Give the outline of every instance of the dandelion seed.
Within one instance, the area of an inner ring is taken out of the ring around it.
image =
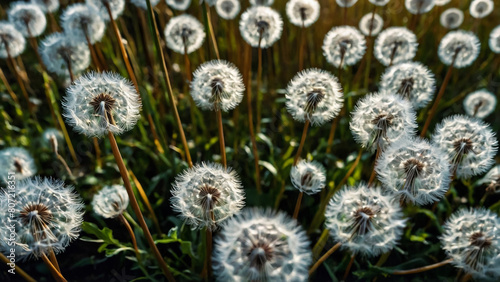
[[[113,185],[109,186],[104,186],[93,198],[92,203],[92,207],[95,213],[105,218],[113,218],[117,217],[123,213],[127,209],[129,202],[129,198],[126,190],[124,186],[120,185]]]
[[[453,214],[447,221],[444,226],[444,232],[440,239],[444,250],[448,256],[453,259],[451,263],[458,268],[462,269],[467,273],[472,274],[473,277],[479,281],[488,280],[498,280],[500,277],[500,255],[500,230],[498,227],[500,224],[500,220],[498,216],[488,210],[481,208],[472,210],[461,209]]]
[[[6,242],[12,232],[10,226],[14,225],[17,234],[15,245],[16,260],[22,261],[32,257],[38,258],[53,251],[57,253],[63,252],[68,245],[79,236],[80,227],[83,220],[83,212],[84,206],[80,197],[76,194],[72,186],[64,186],[64,182],[48,178],[41,178],[37,177],[16,182],[16,204],[10,209],[0,209],[0,241]],[[0,193],[0,201],[2,206],[7,206],[10,196],[6,193]],[[12,247],[2,246],[1,251],[5,254],[9,254]]]
[[[292,166],[290,176],[293,186],[300,191],[309,195],[315,194],[321,191],[325,187],[326,179],[326,171],[324,167],[319,163],[314,161],[309,162],[305,160],[300,160],[296,166]]]
[[[236,17],[239,13],[241,9],[240,1],[236,0],[217,0],[215,7],[217,14],[222,18],[228,20],[232,20],[236,18]]]
[[[66,91],[66,95],[63,99],[64,116],[66,120],[77,132],[82,133],[90,137],[100,137],[105,135],[110,131],[114,134],[120,134],[132,129],[140,117],[141,104],[139,95],[136,91],[131,82],[117,74],[107,72],[101,73],[89,72],[76,80]]]
[[[48,13],[52,13],[56,12],[59,8],[60,4],[59,5],[59,0],[31,0],[31,3],[35,4],[39,6],[43,12]]]
[[[435,0],[405,0],[405,6],[408,11],[412,14],[418,15],[419,14],[423,14],[428,12],[433,8],[435,4]]]
[[[287,88],[286,100],[287,98],[286,106],[288,111],[296,121],[303,122],[309,120],[311,124],[319,126],[332,120],[340,111],[343,105],[343,95],[341,86],[338,82],[338,79],[327,71],[316,69],[308,69],[297,74],[290,82]]]
[[[448,155],[448,160],[452,166],[452,173],[456,172],[456,177],[462,179],[470,178],[471,176],[480,175],[492,166],[494,162],[494,157],[497,152],[497,141],[494,134],[489,125],[478,119],[459,115],[455,115],[444,119],[437,127],[432,138],[433,143],[441,148]]]
[[[341,26],[339,27],[335,27],[330,30],[325,37],[323,44],[323,53],[329,63],[337,67],[346,65],[349,66],[356,64],[363,56],[366,50],[366,42],[364,37],[356,28],[349,26]]]
[[[500,191],[500,165],[496,165],[482,178],[478,181],[478,184],[487,184],[488,186],[485,191],[499,193]]]
[[[62,133],[58,130],[54,128],[51,128],[44,130],[42,137],[43,140],[46,146],[47,146],[55,151],[59,151],[57,149],[58,142],[59,143],[63,141],[63,137]],[[56,148],[53,148],[53,147],[55,143]]]
[[[274,2],[274,0],[250,0],[250,5],[255,6],[271,6]]]
[[[500,25],[496,27],[491,31],[489,41],[489,45],[492,52],[496,53],[500,53]]]
[[[308,27],[315,23],[318,20],[320,12],[320,3],[316,0],[290,0],[286,6],[286,12],[289,19],[291,23],[297,26],[302,27]]]
[[[441,61],[446,65],[452,65],[456,68],[461,68],[466,67],[470,65],[475,61],[479,54],[480,48],[480,44],[479,40],[475,34],[471,32],[460,30],[455,31],[451,31],[444,36],[439,45],[438,52]]]
[[[442,13],[440,17],[440,22],[442,26],[448,29],[453,29],[457,28],[462,24],[464,19],[464,15],[462,11],[456,8],[449,8]]]
[[[370,13],[363,16],[360,21],[359,26],[360,31],[366,36],[375,36],[380,33],[383,27],[383,21],[382,17],[377,14],[374,14]],[[373,20],[372,18],[373,15]]]
[[[33,158],[28,151],[23,148],[17,147],[12,147],[0,150],[0,171],[4,172],[1,179],[5,182],[7,182],[7,172],[14,172],[16,180],[22,180],[30,177],[34,175],[37,170],[35,166]]]
[[[381,7],[386,5],[390,0],[369,0],[369,2],[377,6],[380,6]]]
[[[359,1],[357,0],[336,0],[337,5],[340,7],[347,8],[351,7]]]
[[[201,229],[205,227],[211,230],[216,229],[223,221],[239,212],[244,205],[244,193],[239,179],[236,173],[230,169],[224,169],[221,165],[212,163],[203,163],[200,165],[196,165],[192,168],[187,169],[181,174],[177,176],[173,185],[171,203],[173,210],[181,214],[179,216],[187,222],[192,228]]]
[[[166,0],[166,4],[172,8],[172,9],[180,11],[184,11],[188,9],[191,4],[191,0]]]
[[[241,16],[239,26],[242,37],[247,43],[253,47],[267,48],[273,45],[281,36],[283,24],[281,16],[274,10],[265,6],[255,6],[246,10]]]
[[[206,36],[203,26],[197,19],[189,15],[185,14],[174,17],[169,21],[164,30],[167,46],[168,47],[178,53],[183,54],[187,53],[188,54],[193,52],[200,48],[204,41]]]
[[[14,25],[8,22],[0,21],[0,58],[7,58],[10,56],[14,58],[21,54],[25,48],[25,39],[22,34],[18,31]]]
[[[131,3],[137,7],[141,9],[146,10],[148,9],[147,0],[130,0]],[[150,0],[152,8],[153,7],[154,7],[161,1],[159,0]]]
[[[379,62],[386,66],[412,60],[415,56],[418,45],[416,35],[405,27],[390,27],[381,32],[375,40],[374,53],[375,56]]]
[[[440,200],[448,190],[451,178],[450,169],[450,165],[447,159],[447,155],[439,148],[423,139],[405,139],[391,145],[381,155],[376,164],[376,172],[385,189],[392,193],[395,197],[404,201],[419,205],[426,205]]]
[[[357,102],[355,109],[352,114],[352,118],[350,124],[350,128],[355,140],[364,147],[374,152],[378,148],[384,150],[389,144],[396,143],[405,138],[412,137],[415,133],[417,126],[415,112],[410,103],[399,96],[394,94],[384,93],[375,93],[367,96]]]
[[[7,12],[9,20],[22,35],[27,38],[36,37],[43,33],[46,27],[46,19],[44,14],[38,5],[19,1],[12,3],[12,4]]]
[[[109,5],[109,6],[113,19],[117,19],[123,12],[125,5],[125,1],[123,0],[85,0],[87,4],[95,7],[99,12],[100,17],[105,21],[110,21],[109,15],[108,11],[105,4]]]
[[[465,98],[463,104],[465,111],[468,115],[482,119],[493,113],[496,107],[497,100],[495,95],[484,89],[468,94]]]
[[[478,19],[483,18],[487,16],[492,12],[494,8],[494,4],[492,0],[473,0],[470,5],[470,15],[473,17]]]
[[[356,187],[345,187],[336,194],[330,201],[325,212],[326,226],[330,231],[333,238],[337,241],[342,243],[342,247],[348,249],[354,253],[372,257],[391,250],[396,245],[402,234],[405,226],[405,221],[398,203],[392,200],[392,195],[384,195],[379,188],[369,188],[364,184],[360,184]]]
[[[382,93],[396,93],[400,95],[404,98],[410,101],[412,105],[416,110],[424,107],[432,100],[435,90],[435,81],[434,76],[427,67],[420,63],[416,62],[409,62],[395,65],[388,68],[386,70],[382,76],[380,89]]]
[[[438,6],[443,6],[451,2],[451,0],[435,0],[435,5]]]
[[[307,236],[301,227],[295,220],[283,213],[254,208],[255,209],[245,209],[242,213],[227,221],[222,230],[220,236],[216,238],[213,256],[213,271],[219,281],[308,281],[308,268],[312,261],[312,257]]]
[[[94,6],[82,4],[78,3],[79,4],[73,4],[67,7],[63,12],[61,16],[61,24],[66,34],[70,34],[80,38],[85,39],[87,35],[91,44],[93,44],[101,40],[104,34],[105,28],[105,24],[101,17],[98,14],[98,12]]]

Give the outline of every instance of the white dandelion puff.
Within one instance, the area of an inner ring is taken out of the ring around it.
[[[325,187],[326,181],[326,171],[324,167],[320,163],[315,161],[311,161],[301,160],[291,169],[290,176],[293,186],[300,191],[309,195],[315,194],[321,191]]]
[[[475,18],[483,18],[487,16],[492,12],[494,8],[494,4],[492,0],[473,0],[470,5],[470,15]]]
[[[451,0],[435,0],[435,5],[438,6],[443,6],[451,2]]]
[[[271,6],[274,2],[274,0],[250,0],[250,5],[255,6]]]
[[[368,13],[362,17],[359,24],[359,28],[362,33],[366,36],[374,36],[378,35],[381,31],[383,27],[383,20],[381,16],[377,14]]]
[[[411,102],[412,106],[416,109],[424,108],[433,98],[435,89],[435,80],[434,76],[426,66],[418,62],[408,62],[394,65],[386,69],[386,70],[382,76],[380,90],[383,93],[396,93],[400,95]]]
[[[166,4],[172,8],[172,9],[180,11],[184,11],[188,9],[191,4],[192,1],[190,0],[166,0]]]
[[[379,149],[383,150],[392,143],[396,143],[405,138],[412,137],[415,133],[417,127],[415,111],[409,102],[398,95],[387,93],[374,93],[365,97],[358,101],[351,117],[350,128],[355,140],[364,147],[372,151]]]
[[[109,186],[105,186],[96,194],[94,196],[91,204],[94,212],[100,216],[106,218],[114,218],[120,215],[127,209],[129,202],[129,198],[126,190],[124,186],[120,185],[113,185]]]
[[[293,219],[284,213],[255,208],[246,210],[226,222],[216,240],[213,255],[213,271],[219,281],[308,281],[308,269],[312,261],[312,257],[309,240],[300,225]]]
[[[468,115],[482,119],[493,113],[496,107],[497,100],[495,96],[490,92],[485,89],[482,89],[469,94],[468,94],[464,100],[463,104],[465,111]]]
[[[369,2],[377,6],[380,6],[381,7],[386,5],[391,0],[369,0]]]
[[[86,69],[90,64],[90,52],[87,45],[82,41],[81,41],[76,38],[64,33],[53,33],[46,37],[40,44],[39,51],[44,64],[49,71],[62,76],[70,76],[69,68],[74,73],[79,73]]]
[[[375,40],[374,51],[374,55],[381,64],[388,66],[392,63],[395,64],[412,60],[416,54],[418,45],[416,35],[405,27],[390,27],[381,32]]]
[[[330,200],[325,213],[326,222],[325,224],[330,233],[335,240],[341,243],[343,248],[348,249],[353,253],[371,257],[384,253],[394,248],[402,235],[405,224],[401,210],[398,203],[393,200],[392,195],[384,195],[379,188],[369,188],[364,184],[360,184],[355,187],[350,187],[346,186],[341,190]]]
[[[141,9],[146,10],[148,9],[147,0],[130,0],[131,3],[135,6]],[[150,0],[152,8],[153,7],[154,7],[161,1],[159,0]]]
[[[7,58],[10,56],[14,58],[21,54],[24,51],[26,42],[24,36],[18,31],[14,25],[8,22],[2,21],[0,23],[0,58]]]
[[[496,27],[491,31],[489,39],[489,46],[492,52],[496,53],[500,53],[500,25]]]
[[[366,50],[366,43],[365,38],[355,27],[348,26],[333,27],[326,35],[323,44],[323,53],[329,63],[337,67],[346,65],[351,66],[357,63],[363,56]]]
[[[500,165],[496,165],[482,178],[478,181],[478,184],[486,184],[488,185],[485,191],[499,193],[500,191]]]
[[[226,112],[232,110],[241,102],[245,88],[241,74],[237,67],[227,61],[217,60],[204,63],[197,68],[193,75],[193,79],[191,83],[191,95],[197,106],[204,110],[221,110]]]
[[[56,12],[59,8],[60,5],[59,0],[31,0],[32,3],[38,5],[44,13],[52,13]]]
[[[63,140],[63,134],[58,130],[54,128],[49,128],[43,131],[42,137],[44,144],[48,147],[52,149],[52,151],[57,152],[58,150],[58,144],[62,142]]]
[[[30,38],[33,37],[37,37],[43,33],[46,27],[47,22],[44,14],[38,5],[19,1],[12,4],[7,12],[9,21],[13,24],[18,31],[22,33],[24,37]]]
[[[88,5],[91,5],[95,7],[99,13],[99,16],[105,21],[110,21],[110,19],[108,11],[106,5],[108,5],[110,9],[111,13],[113,19],[117,19],[123,12],[125,5],[125,0],[85,0]]]
[[[448,160],[452,166],[452,173],[456,171],[456,177],[460,179],[470,178],[471,176],[480,175],[492,166],[494,162],[494,157],[497,152],[497,141],[495,137],[495,133],[491,130],[490,126],[479,119],[460,115],[456,115],[445,118],[437,127],[432,137],[433,143],[441,148],[448,155]]]
[[[3,174],[1,180],[7,183],[7,174],[10,172],[14,173],[15,179],[20,180],[33,176],[37,170],[33,158],[29,152],[25,149],[20,147],[11,147],[0,150],[0,170]]]
[[[288,84],[286,96],[286,106],[288,111],[296,121],[303,122],[310,121],[313,126],[319,126],[330,121],[338,115],[343,105],[343,95],[341,86],[336,77],[326,71],[315,69],[307,69],[297,74]]]
[[[64,251],[67,246],[79,236],[80,228],[83,218],[83,212],[84,206],[81,199],[74,191],[73,186],[65,186],[63,181],[37,177],[16,182],[16,204],[8,209],[0,209],[0,241],[7,241],[12,231],[9,227],[13,226],[16,234],[15,249],[16,259],[22,261],[32,257],[38,258],[44,255],[49,255],[52,250],[57,254]],[[6,206],[11,201],[8,193],[0,193],[1,206]],[[6,255],[10,253],[9,248],[2,246],[2,252]]]
[[[457,28],[462,24],[464,19],[464,15],[462,11],[456,8],[449,8],[442,13],[440,17],[440,22],[442,26],[448,29],[453,29]]]
[[[132,129],[140,117],[141,103],[140,97],[130,81],[117,74],[108,72],[100,73],[90,72],[78,78],[67,90],[62,103],[64,111],[63,115],[66,119],[66,122],[72,126],[75,131],[82,133],[90,137],[100,137],[106,135],[109,131],[115,134],[120,134]]]
[[[217,14],[222,18],[228,20],[232,20],[236,18],[236,17],[239,13],[241,9],[241,6],[239,0],[217,0],[215,7]]]
[[[423,14],[428,12],[433,8],[435,4],[435,0],[405,0],[405,6],[408,11],[412,14]]]
[[[439,45],[438,52],[440,59],[445,65],[452,65],[456,68],[461,68],[469,66],[475,61],[479,54],[480,50],[480,41],[474,33],[461,30],[451,31],[444,36]]]
[[[181,54],[189,54],[195,51],[201,47],[205,39],[206,35],[202,24],[194,17],[190,15],[184,14],[171,18],[166,26],[164,32],[166,40],[167,46],[174,51]]]
[[[179,213],[179,217],[186,221],[194,229],[200,229],[205,227],[209,229],[215,229],[224,221],[240,211],[244,204],[244,193],[238,175],[230,169],[224,169],[220,164],[210,163],[203,163],[187,169],[176,177],[171,192],[172,194],[171,203],[173,210]]]
[[[461,209],[453,214],[447,221],[444,226],[444,232],[440,239],[444,250],[449,258],[453,259],[451,263],[456,267],[461,269],[470,274],[479,281],[489,280],[496,281],[500,278],[500,228],[500,220],[498,216],[487,209],[480,208],[468,210],[466,209]]]
[[[267,48],[273,45],[276,41],[280,39],[282,31],[283,23],[281,16],[274,10],[265,6],[254,6],[247,9],[241,16],[239,26],[241,35],[246,42],[253,47]]]
[[[320,3],[316,0],[289,0],[286,5],[286,12],[289,19],[291,23],[297,26],[302,27],[308,27],[315,23],[318,20],[320,12]]]
[[[337,5],[340,7],[347,8],[351,7],[359,1],[357,0],[336,0]]]
[[[94,6],[79,3],[77,4],[73,4],[67,7],[63,12],[61,16],[61,24],[66,34],[70,34],[83,39],[89,38],[91,45],[101,40],[104,34],[105,28],[105,24],[101,17],[98,14],[98,12]]]
[[[382,153],[376,164],[376,171],[379,179],[383,184],[383,188],[392,193],[395,198],[418,205],[424,205],[433,203],[440,200],[448,190],[451,178],[450,169],[450,165],[447,159],[447,155],[439,148],[423,139],[405,139],[391,145]]]

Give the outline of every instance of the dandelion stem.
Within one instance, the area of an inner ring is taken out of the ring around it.
[[[220,148],[220,152],[223,164],[225,169],[227,169],[227,163],[225,147],[225,143],[223,129],[222,115],[222,111],[219,109],[220,110],[216,110],[217,119],[218,127],[219,138]]]
[[[35,114],[32,112],[32,108],[30,103],[29,96],[26,89],[22,78],[20,74],[19,75],[18,67],[15,61],[10,54],[11,53],[7,51],[8,59],[9,60],[12,67],[14,73],[18,82],[19,86],[21,89],[22,93],[28,104],[28,107],[30,111],[30,113]]]
[[[327,148],[326,152],[328,155],[331,151],[335,133],[336,129],[337,126],[341,116],[342,116],[345,111],[343,105],[343,107],[340,113],[332,122],[332,123],[327,144]],[[340,63],[338,67],[338,74],[339,84],[341,84],[342,76],[342,67],[345,53],[343,51],[342,53]]]
[[[213,28],[212,23],[210,8],[208,5],[209,4],[205,1],[206,12],[208,25],[211,38],[213,44],[217,59],[221,60],[220,59],[220,57],[216,39]]]
[[[71,179],[74,179],[74,176],[71,170],[62,156],[56,151],[57,152],[54,152],[59,161],[62,163],[66,171]]]
[[[313,256],[313,261],[316,260],[323,249],[329,237],[329,231],[326,227],[322,232],[319,239],[318,240],[314,246],[312,250]]]
[[[300,209],[301,203],[303,196],[303,192],[301,191],[298,196],[294,211],[293,218],[296,219],[298,218],[298,214]]]
[[[52,248],[50,248],[49,251],[49,258],[51,262],[58,271],[61,272],[56,256]]]
[[[257,111],[256,116],[257,114],[256,128],[256,132],[260,133],[261,117],[262,99],[263,99],[261,91],[262,83],[262,55],[261,40],[259,40],[258,53],[258,59],[257,80],[257,85],[256,83],[257,89]]]
[[[299,71],[302,71],[304,66],[304,61],[305,43],[306,45],[305,36],[306,32],[305,31],[304,25],[303,24],[300,30],[300,34],[299,53]]]
[[[302,134],[301,140],[297,151],[294,159],[293,166],[296,166],[300,158],[301,153],[304,145],[307,134],[310,121],[311,120],[307,119],[304,125],[304,128]]]
[[[67,281],[63,276],[51,262],[43,252],[42,254],[42,259],[46,265],[49,269],[52,275],[57,282],[62,281],[66,282]]]
[[[36,282],[36,280],[34,279],[28,274],[19,267],[20,266],[15,265],[15,270],[16,274],[19,274],[25,281],[30,282]],[[12,262],[2,253],[0,253],[0,258],[4,263],[9,264]]]
[[[85,36],[88,48],[91,55],[92,60],[98,72],[99,72],[103,69],[102,68],[96,54],[93,46],[90,40],[89,36],[85,27],[82,27],[83,32]]]
[[[20,116],[22,116],[22,112],[17,108],[20,107],[19,101],[16,94],[13,91],[4,74],[3,70],[0,67],[0,78],[5,86],[10,96],[15,103],[16,105],[16,113]]]
[[[157,234],[162,234],[159,224],[158,220],[149,200],[142,186],[131,169],[128,169],[129,173],[145,205],[150,215],[157,230]]]
[[[212,243],[212,232],[208,227],[206,230],[206,261],[205,259],[206,267],[206,273],[207,281],[211,275],[211,265]]]
[[[343,280],[344,281],[346,281],[347,277],[348,277],[352,266],[355,258],[355,254],[354,253],[351,257],[350,261],[344,273]]]
[[[381,149],[379,145],[377,145],[376,154],[374,162],[372,171],[368,182],[367,186],[370,187],[372,186],[373,182],[375,179],[376,174],[376,170],[375,169],[379,158],[381,153]]]
[[[343,12],[344,10],[343,17],[343,25],[347,25],[347,6],[344,6]]]
[[[336,244],[330,249],[314,264],[309,271],[309,275],[312,275],[317,268],[332,254],[341,246],[341,244],[340,242]]]
[[[130,225],[126,219],[123,215],[124,214],[120,214],[118,217],[121,222],[123,223],[127,230],[131,238],[134,249],[136,253],[136,256],[139,262],[141,261],[141,257],[137,244],[136,238],[133,230]]]
[[[448,259],[438,263],[426,266],[408,270],[403,270],[395,271],[391,274],[396,275],[402,275],[413,274],[423,272],[437,268],[448,264],[452,262],[454,260],[451,258],[449,259]]]

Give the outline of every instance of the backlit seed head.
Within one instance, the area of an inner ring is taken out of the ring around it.
[[[464,19],[464,15],[462,11],[456,8],[449,8],[442,13],[440,17],[440,22],[442,26],[449,29],[453,29],[457,28],[462,24]]]
[[[173,9],[176,10],[180,11],[184,11],[188,9],[191,4],[192,1],[190,0],[166,0],[167,5]]]
[[[0,150],[0,171],[4,173],[0,178],[4,182],[8,182],[8,173],[13,172],[16,180],[22,180],[29,177],[33,176],[37,170],[33,158],[28,151],[23,148],[17,147],[11,147]]]
[[[111,13],[113,19],[117,19],[123,12],[125,5],[125,0],[85,0],[85,2],[89,5],[95,6],[95,7],[99,12],[100,17],[105,21],[110,21],[108,10],[107,11],[106,5],[110,5],[109,6]]]
[[[336,0],[337,5],[340,7],[347,7],[347,8],[351,7],[359,1],[357,0]]]
[[[375,40],[374,51],[374,55],[380,63],[386,66],[391,64],[396,64],[412,60],[415,56],[418,45],[416,35],[405,27],[389,27],[381,32]]]
[[[309,195],[311,195],[319,192],[325,187],[326,181],[326,171],[322,164],[315,161],[311,161],[301,160],[291,169],[290,176],[293,186],[300,191]]]
[[[482,89],[471,93],[466,96],[463,103],[464,109],[467,114],[481,119],[485,118],[492,113],[493,113],[496,107],[497,101],[496,97],[490,92],[485,89]]]
[[[381,6],[381,7],[386,5],[390,0],[369,0],[369,2],[377,6]]]
[[[86,35],[92,44],[101,40],[104,34],[105,28],[105,23],[101,17],[100,17],[96,7],[80,3],[76,3],[68,6],[63,12],[61,16],[61,25],[66,33],[82,39],[80,40],[86,43]]]
[[[63,134],[58,130],[54,128],[45,129],[42,136],[44,144],[53,151],[56,152],[58,151],[58,144],[62,142],[63,142]]]
[[[289,19],[291,23],[297,26],[302,27],[308,27],[315,23],[318,20],[320,12],[320,3],[316,0],[291,0],[287,2],[286,8],[286,12]]]
[[[130,2],[137,7],[147,11],[148,7],[147,4],[147,0],[131,0]],[[161,0],[150,0],[152,7],[155,7],[160,1]]]
[[[412,14],[423,14],[428,12],[433,8],[435,4],[435,0],[405,0],[405,6],[408,11]]]
[[[215,7],[217,14],[222,18],[228,20],[232,20],[236,18],[236,17],[239,13],[241,9],[240,1],[236,0],[217,0]]]
[[[366,50],[366,43],[365,38],[355,27],[348,26],[333,27],[326,35],[323,44],[323,53],[329,63],[336,67],[340,65],[344,66],[345,65],[350,66],[356,64],[363,56]]]
[[[490,193],[499,193],[500,191],[500,165],[496,165],[482,178],[478,181],[478,184],[483,184],[487,185],[486,191]]]
[[[271,6],[274,2],[274,0],[250,0],[250,5],[255,6]]]
[[[274,10],[265,6],[252,6],[245,11],[241,16],[239,26],[241,35],[246,42],[253,47],[267,48],[273,45],[276,41],[280,39],[282,31],[283,23],[281,16]]]
[[[496,27],[491,31],[489,39],[489,46],[492,52],[496,53],[500,53],[500,25]]]
[[[475,18],[483,18],[491,14],[494,8],[494,2],[491,0],[473,0],[470,5],[470,15]]]
[[[384,22],[381,16],[377,14],[374,14],[372,20],[372,13],[368,13],[362,17],[359,24],[359,28],[362,33],[366,36],[375,36],[379,34],[383,27]]]
[[[438,6],[443,6],[449,3],[450,2],[452,1],[450,0],[435,0],[435,5]]]
[[[31,3],[38,5],[43,12],[48,13],[52,13],[56,12],[59,8],[60,4],[59,5],[59,0],[31,0]]]
[[[124,186],[120,185],[112,185],[110,186],[104,186],[94,197],[92,201],[92,207],[95,213],[105,218],[114,218],[120,215],[126,210],[129,203],[129,198],[126,190]]]
[[[9,54],[13,59],[19,55],[24,51],[25,47],[25,39],[21,33],[17,29],[14,25],[10,23],[5,21],[0,21],[0,58],[9,58]]]
[[[480,41],[474,33],[462,30],[457,30],[455,31],[451,31],[444,36],[439,45],[438,52],[441,61],[446,65],[452,65],[456,68],[461,68],[469,66],[475,61],[479,54],[480,50]]]
[[[13,2],[7,12],[9,21],[13,24],[18,31],[22,33],[24,37],[37,37],[42,34],[46,27],[46,19],[44,14],[38,5],[19,1]]]
[[[164,31],[167,47],[180,54],[189,54],[200,48],[204,41],[206,36],[203,26],[196,18],[190,15],[184,14],[171,18],[166,26]]]

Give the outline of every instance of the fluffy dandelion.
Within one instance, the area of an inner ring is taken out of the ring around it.
[[[39,52],[47,70],[62,76],[68,76],[72,77],[74,73],[79,73],[86,69],[90,64],[90,53],[86,44],[76,38],[64,33],[53,33],[46,37],[41,43]]]
[[[132,129],[140,117],[141,104],[139,95],[136,91],[131,82],[117,74],[108,72],[100,73],[90,72],[77,79],[66,91],[66,95],[63,99],[64,116],[66,120],[77,132],[82,133],[90,137],[100,137],[106,135],[109,131],[115,134],[120,134]]]
[[[24,179],[33,176],[37,170],[32,156],[26,149],[18,147],[11,147],[1,150],[0,151],[0,171],[3,172],[2,180],[7,181],[7,175],[9,172],[13,172],[15,176],[16,181]]]
[[[493,192],[497,193],[500,192],[500,165],[496,165],[482,178],[478,181],[478,184],[487,184],[488,186],[485,191]]]
[[[1,240],[7,241],[11,232],[10,226],[15,226],[16,238],[15,247],[16,259],[25,260],[32,257],[37,258],[49,255],[51,251],[58,253],[63,252],[68,245],[79,236],[80,227],[83,220],[83,212],[84,206],[81,199],[74,191],[73,186],[65,186],[63,181],[53,179],[37,177],[16,182],[16,205],[0,211],[0,232]],[[11,200],[9,194],[0,192],[0,202],[6,206]],[[9,249],[2,249],[5,254],[9,254]]]
[[[215,7],[217,14],[222,18],[228,20],[232,20],[236,18],[236,17],[239,13],[241,9],[241,6],[239,0],[217,0]]]
[[[456,68],[461,68],[466,67],[472,64],[479,55],[480,47],[480,41],[474,33],[466,31],[460,30],[455,31],[451,31],[444,36],[439,45],[438,52],[441,61],[446,65],[452,65]]]
[[[315,194],[321,191],[325,187],[326,179],[326,171],[324,167],[320,163],[315,161],[300,160],[296,166],[292,166],[290,176],[293,186],[300,191],[309,195]]]
[[[491,31],[489,39],[489,46],[492,52],[496,53],[500,53],[500,25],[496,27]]]
[[[386,5],[390,0],[369,0],[369,2],[377,6],[380,6],[381,7]]]
[[[354,253],[372,257],[391,250],[396,245],[402,234],[405,226],[405,221],[402,217],[403,215],[397,202],[393,201],[392,195],[384,195],[379,188],[369,188],[364,184],[360,184],[356,187],[345,187],[334,196],[330,201],[325,212],[326,226],[335,240],[341,243],[343,247]]]
[[[435,0],[405,0],[405,6],[408,11],[412,14],[419,15],[419,14],[423,14],[428,12],[433,8],[435,4]]]
[[[485,89],[482,89],[469,94],[468,94],[464,100],[463,104],[465,111],[468,115],[482,119],[493,113],[496,107],[497,100],[495,96],[490,92]]]
[[[312,257],[307,236],[298,223],[284,213],[254,208],[255,209],[245,209],[242,213],[227,221],[215,243],[215,247],[213,255],[213,271],[219,281],[308,281],[308,268],[312,261]]]
[[[178,53],[183,54],[187,53],[188,54],[193,52],[200,48],[204,41],[206,36],[203,26],[196,18],[190,15],[184,14],[171,18],[164,30],[167,46],[168,47]]]
[[[274,0],[250,0],[250,5],[255,6],[271,6],[274,2]]]
[[[453,29],[457,28],[462,24],[464,19],[464,15],[462,11],[456,8],[449,8],[442,13],[440,17],[440,22],[442,26],[448,29]]]
[[[130,0],[131,3],[137,7],[141,9],[146,10],[148,9],[147,0]],[[152,7],[155,7],[160,1],[161,0],[150,0]]]
[[[246,42],[253,47],[267,48],[273,45],[281,36],[283,24],[281,16],[274,10],[265,6],[255,6],[246,10],[241,16],[239,26],[241,35]]]
[[[359,1],[357,0],[336,0],[337,5],[344,8],[348,8],[351,7]]]
[[[166,4],[174,10],[183,11],[187,10],[191,4],[191,0],[166,0]]]
[[[102,18],[98,14],[98,10],[93,6],[79,3],[77,4],[73,4],[67,7],[63,12],[61,16],[61,25],[63,28],[65,33],[84,39],[88,38],[91,44],[93,44],[101,40],[104,34],[105,28],[105,24]]]
[[[43,33],[46,27],[47,22],[44,14],[38,5],[19,1],[12,4],[7,12],[9,21],[13,24],[18,31],[22,33],[24,37],[36,37]]]
[[[313,126],[315,125],[319,126],[332,120],[340,111],[343,105],[343,95],[341,86],[338,82],[337,78],[328,72],[317,69],[308,69],[297,74],[290,82],[287,88],[286,100],[286,106],[288,111],[296,121],[303,122],[310,121]]]
[[[378,35],[381,31],[383,27],[383,20],[381,16],[377,14],[374,14],[370,13],[363,16],[360,21],[359,26],[360,31],[366,36],[374,36]]]
[[[412,105],[416,110],[424,107],[432,100],[435,90],[435,81],[434,76],[427,67],[420,63],[416,62],[409,62],[395,65],[388,68],[386,70],[382,76],[380,89],[382,93],[396,93],[410,101]]]
[[[435,5],[438,6],[443,6],[451,2],[451,0],[435,0]]]
[[[95,213],[105,218],[113,218],[117,217],[123,213],[127,209],[129,202],[129,198],[126,189],[121,185],[112,185],[110,186],[104,186],[94,197],[92,201],[92,207]]]
[[[418,45],[416,35],[405,27],[390,27],[381,32],[376,39],[374,49],[374,55],[380,63],[386,66],[412,60],[415,57]]]
[[[171,203],[173,209],[181,215],[178,215],[194,228],[200,229],[205,227],[210,230],[214,229],[228,218],[239,212],[244,205],[244,192],[236,172],[229,169],[224,169],[221,165],[212,163],[202,163],[186,170],[175,178],[175,182],[171,191],[172,194]]]
[[[286,8],[286,12],[289,19],[291,23],[297,26],[302,27],[308,27],[315,23],[318,20],[320,12],[320,3],[316,0],[291,0],[287,2]]]
[[[95,6],[95,7],[99,12],[100,17],[105,21],[110,21],[110,19],[108,11],[106,6],[108,5],[113,19],[115,19],[119,17],[123,12],[125,5],[125,0],[85,0],[88,5],[90,5]]]
[[[366,43],[365,38],[355,27],[348,26],[333,27],[326,35],[323,44],[323,53],[329,63],[337,67],[341,67],[345,65],[350,66],[356,64],[363,56],[366,50]]]
[[[23,36],[17,29],[14,25],[8,22],[2,21],[0,23],[0,58],[8,58],[9,56],[13,58],[18,56],[24,51],[26,42]]]
[[[488,169],[494,164],[494,157],[497,152],[497,141],[495,137],[495,133],[491,130],[490,126],[481,120],[460,115],[455,115],[444,119],[437,127],[432,138],[433,143],[441,148],[448,155],[448,160],[452,166],[452,173],[456,171],[456,177],[462,179],[470,178],[471,176],[480,175]]]
[[[500,230],[498,227],[500,224],[500,220],[498,216],[487,209],[480,208],[468,210],[461,209],[453,214],[447,221],[444,226],[444,232],[440,239],[444,250],[448,256],[453,259],[451,263],[455,266],[470,274],[479,281],[489,280],[496,281],[500,278],[500,242]]]
[[[350,124],[350,128],[355,140],[364,147],[372,151],[379,149],[384,150],[389,144],[396,143],[405,138],[413,136],[417,127],[415,111],[409,102],[398,95],[386,93],[375,93],[367,96],[357,102],[355,109],[352,114],[352,118]]]
[[[63,137],[62,133],[58,130],[54,128],[49,128],[45,130],[44,131],[42,135],[43,142],[48,146],[55,150],[52,151],[58,151],[57,149],[57,145],[61,142],[63,141]],[[53,148],[53,147],[55,143],[55,148]]]
[[[471,16],[478,19],[483,18],[487,16],[492,12],[494,8],[494,4],[492,0],[473,0],[470,5],[470,10],[469,8],[470,14]]]
[[[59,8],[60,4],[59,5],[59,0],[31,0],[32,3],[38,5],[44,13],[52,13],[56,12]]]
[[[381,155],[376,164],[376,172],[384,188],[393,194],[397,199],[419,205],[426,205],[440,200],[449,189],[449,184],[451,179],[450,168],[446,153],[436,146],[431,144],[423,139],[405,139],[391,145]]]

